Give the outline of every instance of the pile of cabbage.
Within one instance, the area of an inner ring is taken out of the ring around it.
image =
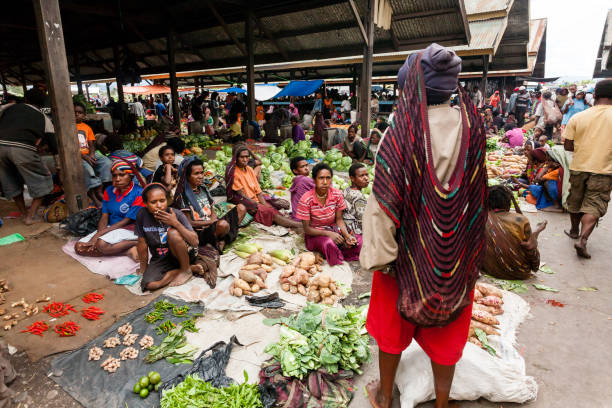
[[[345,156],[337,149],[331,149],[324,155],[323,162],[328,164],[332,169],[339,171],[347,172],[352,165],[352,161],[351,157]]]
[[[332,373],[336,373],[340,370],[352,370],[361,375],[360,365],[370,360],[369,337],[365,329],[365,322],[367,314],[367,305],[357,308],[351,306],[343,307],[330,307],[310,302],[301,312],[286,318],[272,319],[267,319],[263,322],[268,325],[281,324],[279,341],[268,345],[265,350],[280,362],[284,375],[303,379],[309,371],[316,370],[322,367]]]
[[[225,172],[226,166],[232,159],[232,146],[226,145],[220,150],[216,152],[215,160],[206,160],[206,157],[201,157],[204,164],[204,168],[205,172],[210,172],[216,175],[224,176]]]

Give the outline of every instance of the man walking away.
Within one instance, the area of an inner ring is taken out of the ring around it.
[[[565,232],[571,239],[580,239],[574,246],[579,257],[590,259],[591,255],[587,251],[587,242],[599,219],[606,214],[612,188],[612,139],[609,134],[612,127],[612,78],[597,83],[594,94],[595,106],[573,116],[569,121],[565,129],[565,149],[575,153],[570,168],[570,191],[567,201],[567,205],[571,218],[571,229]]]
[[[514,109],[515,117],[517,121],[517,127],[521,128],[525,122],[525,114],[529,108],[530,102],[530,98],[528,93],[526,90],[525,86],[521,86],[515,100]]]
[[[37,148],[45,138],[53,154],[57,152],[53,125],[48,117],[40,111],[46,96],[44,92],[38,88],[32,88],[25,93],[25,103],[12,104],[2,108],[0,112],[0,183],[6,197],[14,200],[27,225],[37,222],[34,218],[44,196],[52,192],[53,186],[51,174],[38,155]],[[29,194],[34,199],[27,213],[23,193],[23,184],[27,185]]]

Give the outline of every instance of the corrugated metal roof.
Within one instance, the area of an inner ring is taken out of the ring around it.
[[[493,19],[480,21],[473,21],[469,23],[471,35],[471,40],[469,45],[452,47],[456,52],[462,52],[465,56],[469,50],[472,55],[482,55],[482,51],[488,51],[484,54],[495,54],[499,45],[507,25],[507,18],[501,18],[497,19]]]
[[[612,8],[608,11],[603,30],[600,44],[595,64],[594,73],[594,77],[600,78],[607,77],[612,75]]]
[[[528,50],[529,55],[537,55],[539,49],[546,31],[547,25],[547,21],[546,17],[541,19],[534,19],[530,20],[530,37],[529,41]]]
[[[470,20],[474,18],[479,18],[476,16],[484,16],[481,18],[487,18],[487,14],[496,14],[498,17],[501,12],[502,15],[506,14],[511,7],[514,0],[464,0],[466,12],[470,18]]]

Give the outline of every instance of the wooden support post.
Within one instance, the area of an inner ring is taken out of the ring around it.
[[[167,48],[169,68],[170,83],[172,103],[172,107],[173,121],[174,125],[180,128],[180,120],[181,118],[178,97],[178,87],[176,75],[176,63],[175,58],[177,37],[176,39],[176,34],[172,28],[168,34],[167,43],[168,47]]]
[[[75,213],[83,209],[87,204],[87,200],[83,170],[78,143],[75,143],[77,133],[71,93],[68,66],[59,5],[58,0],[33,0],[37,24],[39,41],[50,92],[55,131],[58,141],[63,186],[66,202],[70,213]]]
[[[0,72],[0,79],[2,83],[2,86],[3,96],[6,100],[6,98],[8,95],[8,94],[5,77],[4,78],[4,73]]]
[[[106,86],[107,96],[110,102],[111,95],[110,86],[111,83],[107,82],[106,82],[105,84]]]
[[[483,97],[483,102],[487,97],[487,79],[489,63],[489,59],[488,55],[485,55],[481,58],[483,58],[483,75],[481,83],[481,90]]]
[[[77,84],[78,93],[79,95],[83,95],[83,89],[80,72],[80,63],[78,54],[74,54],[73,57],[73,62],[75,75],[75,79]]]
[[[362,68],[362,72],[360,88],[360,109],[361,115],[360,119],[361,129],[361,137],[365,138],[369,137],[370,123],[370,104],[371,92],[372,70],[372,62],[374,38],[374,23],[373,18],[374,12],[374,6],[375,0],[367,0],[367,6],[365,20],[365,26],[368,39],[367,43],[364,46],[364,54]]]
[[[90,84],[86,84],[85,89],[86,89],[86,93],[87,101],[91,101],[90,100],[89,88]],[[81,89],[81,93],[82,95],[82,91]]]
[[[121,72],[121,64],[120,53],[119,48],[117,44],[113,44],[113,53],[115,73],[117,86],[118,98],[118,103],[123,104],[125,100],[124,98],[123,85],[123,76]]]
[[[24,73],[23,66],[22,64],[19,64],[19,68],[20,80],[21,80],[24,97],[27,91],[27,85],[26,78]]]
[[[247,11],[245,26],[245,33],[247,57],[246,67],[247,75],[247,92],[248,104],[247,102],[248,116],[248,120],[255,120],[255,110],[256,112],[255,100],[254,81],[255,83],[254,66],[254,46],[253,42],[254,16],[252,9]]]

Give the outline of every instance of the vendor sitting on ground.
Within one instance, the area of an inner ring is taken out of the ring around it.
[[[540,147],[528,152],[529,162],[527,166],[527,179],[528,183],[524,183],[525,179],[519,179],[519,185],[524,188],[529,189],[526,198],[527,202],[535,205],[538,210],[559,212],[562,211],[561,201],[562,197],[563,169],[560,165],[548,155],[545,148]]]
[[[143,189],[134,183],[133,178],[135,171],[134,166],[126,161],[118,160],[113,162],[111,169],[112,179],[112,185],[107,188],[104,193],[102,207],[102,215],[98,224],[98,229],[82,239],[75,244],[75,252],[82,256],[106,256],[126,254],[137,260],[137,252],[134,247],[136,246],[138,237],[133,233],[133,224],[138,213],[144,205],[141,195]],[[144,185],[144,179],[140,183]]]
[[[190,158],[185,160],[181,166],[179,181],[175,193],[173,206],[189,214],[188,219],[192,227],[196,230],[199,241],[199,246],[204,246],[208,244],[219,251],[223,250],[224,246],[234,241],[238,234],[239,226],[246,213],[245,205],[238,204],[221,218],[217,217],[214,207],[214,201],[208,189],[204,184],[204,164],[199,158]]]
[[[358,126],[354,124],[349,126],[346,137],[342,143],[333,147],[341,151],[343,154],[357,160],[364,156],[367,152],[365,146],[361,137],[357,135]]]
[[[347,208],[341,191],[332,187],[333,170],[326,163],[319,163],[312,169],[312,177],[315,183],[315,188],[304,194],[300,200],[298,207],[297,218],[301,220],[304,230],[306,248],[311,251],[322,252],[330,266],[338,265],[345,261],[353,261],[358,260],[361,249],[362,241],[361,235],[354,235],[348,230],[343,218],[343,211]]]
[[[362,218],[367,202],[367,200],[361,190],[369,185],[369,175],[366,167],[361,163],[354,163],[349,169],[349,176],[352,184],[343,191],[343,196],[346,204],[346,208],[343,213],[343,218],[348,230],[360,235],[362,234]]]
[[[142,196],[146,209],[139,212],[137,216],[135,232],[138,237],[137,247],[140,265],[139,271],[142,275],[141,290],[155,290],[168,285],[175,286],[183,284],[191,277],[192,273],[197,273],[202,267],[198,265],[190,265],[190,258],[188,245],[196,248],[198,244],[198,238],[186,217],[178,210],[168,207],[169,191],[162,185],[158,183],[149,184],[143,191]],[[148,259],[149,251],[152,256]]]
[[[282,215],[278,209],[289,209],[289,203],[285,200],[273,199],[263,193],[254,170],[249,166],[250,150],[244,145],[240,145],[236,150],[234,157],[227,167],[225,176],[227,201],[237,205],[241,204],[245,206],[250,215],[254,216],[255,221],[269,227],[274,223],[284,227],[293,228],[300,228],[302,224]]]
[[[511,191],[504,186],[497,186],[489,187],[488,202],[489,211],[486,226],[486,253],[482,267],[483,271],[492,276],[502,279],[528,279],[532,273],[539,269],[540,263],[540,257],[537,240],[539,233],[545,229],[547,222],[541,222],[536,226],[536,230],[532,232],[529,220],[523,215]],[[513,203],[516,213],[510,213],[511,203]]]
[[[304,131],[300,125],[299,120],[297,116],[292,116],[291,118],[292,134],[292,138],[294,142],[294,143],[298,143],[300,141],[305,140],[305,135]]]
[[[379,129],[375,128],[371,130],[370,137],[366,139],[364,139],[362,143],[366,147],[362,155],[359,159],[359,161],[364,163],[371,164],[375,161],[375,159],[379,144],[383,134]]]
[[[291,195],[291,210],[292,212],[291,219],[299,222],[297,215],[298,204],[302,196],[307,192],[313,189],[315,186],[313,179],[309,175],[310,171],[307,160],[303,157],[299,156],[290,160],[290,167],[294,175],[292,184],[289,190]]]
[[[173,146],[167,145],[159,149],[159,157],[162,163],[153,174],[152,181],[154,183],[159,183],[163,185],[172,193],[176,187],[178,179],[178,166],[174,163],[175,159],[175,152]]]

